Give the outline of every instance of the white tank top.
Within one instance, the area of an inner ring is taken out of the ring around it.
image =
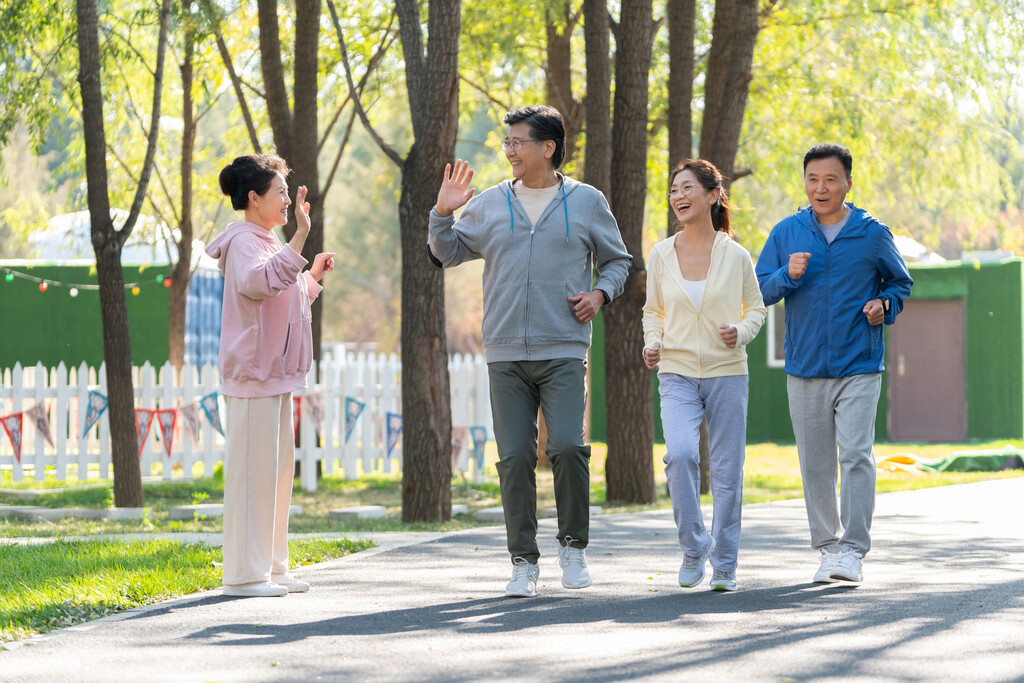
[[[700,312],[701,305],[701,301],[705,288],[707,280],[695,281],[691,281],[684,278],[683,282],[685,286],[685,290],[696,308]]]

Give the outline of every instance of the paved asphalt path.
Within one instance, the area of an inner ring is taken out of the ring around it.
[[[311,592],[279,598],[231,599],[209,591],[12,644],[0,657],[1,681],[565,681],[680,680],[1024,681],[1024,478],[877,496],[873,550],[865,562],[865,581],[860,586],[811,584],[818,558],[809,548],[802,501],[745,505],[739,571],[740,591],[726,594],[678,587],[675,580],[680,560],[670,510],[594,517],[588,556],[595,586],[570,592],[560,586],[553,519],[541,521],[541,585],[536,599],[507,599],[501,595],[510,570],[501,526],[388,541],[382,547],[296,572],[314,586]]]

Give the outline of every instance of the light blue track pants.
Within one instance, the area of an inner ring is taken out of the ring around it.
[[[716,548],[710,559],[713,568],[729,572],[735,571],[740,535],[748,392],[748,375],[740,375],[699,379],[672,374],[659,374],[662,423],[667,449],[664,461],[680,545],[686,555],[699,556],[707,546],[708,536],[700,506],[699,429],[704,414],[708,421],[710,456],[710,482],[713,499],[713,518],[711,535],[715,538]]]

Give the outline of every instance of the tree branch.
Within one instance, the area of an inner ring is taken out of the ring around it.
[[[139,185],[132,203],[127,220],[120,231],[115,231],[117,238],[122,246],[130,235],[140,213],[154,162],[158,140],[160,111],[163,79],[170,11],[170,0],[163,0],[160,12],[160,27],[156,70],[154,80],[154,89],[150,131],[147,143],[147,150]]]
[[[354,106],[349,118],[344,135],[328,175],[323,185],[322,194],[326,195],[331,185],[350,137],[353,128],[356,115],[356,111]]]
[[[345,42],[335,6],[333,0],[326,0],[338,38],[341,51],[342,60],[345,68],[346,79],[355,108],[364,128],[388,158],[392,160],[400,169],[403,165],[404,161],[397,151],[384,141],[372,126],[361,103],[359,94],[354,83]]]
[[[218,49],[223,63],[228,73],[238,101],[247,129],[254,152],[261,153],[261,148],[254,124],[252,116],[242,89],[242,83],[233,65],[233,61],[222,35],[219,15],[214,9],[209,0],[202,0],[213,21],[213,30]]]
[[[459,77],[461,81],[480,93],[489,101],[506,112],[512,108],[510,104],[499,100],[495,97],[485,88],[469,80],[460,73]]]

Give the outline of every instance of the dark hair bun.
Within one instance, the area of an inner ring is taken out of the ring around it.
[[[219,176],[219,183],[223,194],[230,197],[237,189],[237,178],[234,172],[233,164],[229,164],[222,169]]]

